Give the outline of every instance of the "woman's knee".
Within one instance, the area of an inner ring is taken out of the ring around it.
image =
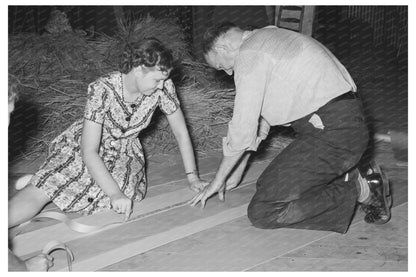
[[[14,197],[16,200],[21,199],[19,200],[25,201],[36,202],[36,203],[44,205],[51,201],[49,197],[47,195],[43,190],[38,188],[31,184],[29,184],[21,190],[17,192],[15,196]]]

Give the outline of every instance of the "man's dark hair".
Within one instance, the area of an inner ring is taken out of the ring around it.
[[[203,53],[204,55],[211,51],[213,46],[216,41],[221,35],[226,33],[229,30],[238,26],[231,22],[226,21],[215,25],[212,27],[206,30],[203,37]]]

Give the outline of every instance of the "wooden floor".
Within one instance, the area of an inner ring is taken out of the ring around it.
[[[151,158],[148,171],[149,181],[149,190],[146,199],[136,205],[130,221],[92,234],[82,234],[69,230],[65,224],[50,220],[31,223],[17,233],[12,229],[14,252],[25,259],[37,253],[51,240],[58,240],[66,243],[76,256],[73,265],[73,271],[408,271],[408,231],[407,166],[396,162],[389,144],[379,143],[376,148],[376,160],[383,165],[391,180],[393,195],[392,220],[381,227],[364,223],[362,212],[358,209],[348,232],[344,235],[330,232],[287,229],[265,230],[254,228],[247,219],[246,214],[247,205],[255,190],[255,180],[278,151],[268,151],[258,156],[251,164],[242,184],[235,190],[227,194],[225,203],[219,202],[216,197],[208,201],[205,209],[191,208],[186,202],[195,194],[187,188],[180,159],[170,156]],[[93,225],[103,225],[109,222],[118,222],[122,220],[121,216],[110,211],[87,217],[75,217],[78,222]],[[212,153],[200,159],[200,170],[206,179],[212,178],[221,157],[221,153]],[[53,253],[55,264],[51,271],[66,271],[66,257],[63,251],[57,251]],[[29,166],[20,164],[13,171],[31,170]],[[57,210],[53,205],[48,205],[45,210]]]

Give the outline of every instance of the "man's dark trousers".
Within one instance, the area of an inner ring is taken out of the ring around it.
[[[291,228],[321,230],[343,233],[347,231],[353,215],[358,195],[356,181],[352,179],[345,181],[345,174],[357,165],[368,145],[368,129],[365,123],[360,99],[347,99],[328,103],[315,112],[319,117],[324,125],[323,129],[315,127],[310,121],[312,114],[293,122],[292,126],[297,134],[296,139],[277,156],[265,170],[259,178],[256,185],[256,192],[251,201],[248,208],[248,216],[253,225],[259,228]]]

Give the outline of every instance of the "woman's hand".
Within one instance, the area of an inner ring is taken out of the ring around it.
[[[188,177],[189,187],[192,190],[196,192],[198,192],[202,191],[205,187],[209,185],[209,182],[201,179],[199,177],[191,178],[193,177]]]
[[[111,201],[111,206],[113,210],[117,213],[121,214],[125,214],[125,220],[126,222],[129,218],[132,211],[132,200],[131,200],[124,195],[124,194],[121,193],[110,197]]]
[[[218,198],[219,196],[220,201],[224,201],[225,185],[224,183],[218,182],[214,179],[212,182],[196,195],[188,202],[192,207],[196,206],[200,201],[201,205],[201,208],[204,208],[206,203],[207,199],[213,195],[213,194],[218,193]]]

